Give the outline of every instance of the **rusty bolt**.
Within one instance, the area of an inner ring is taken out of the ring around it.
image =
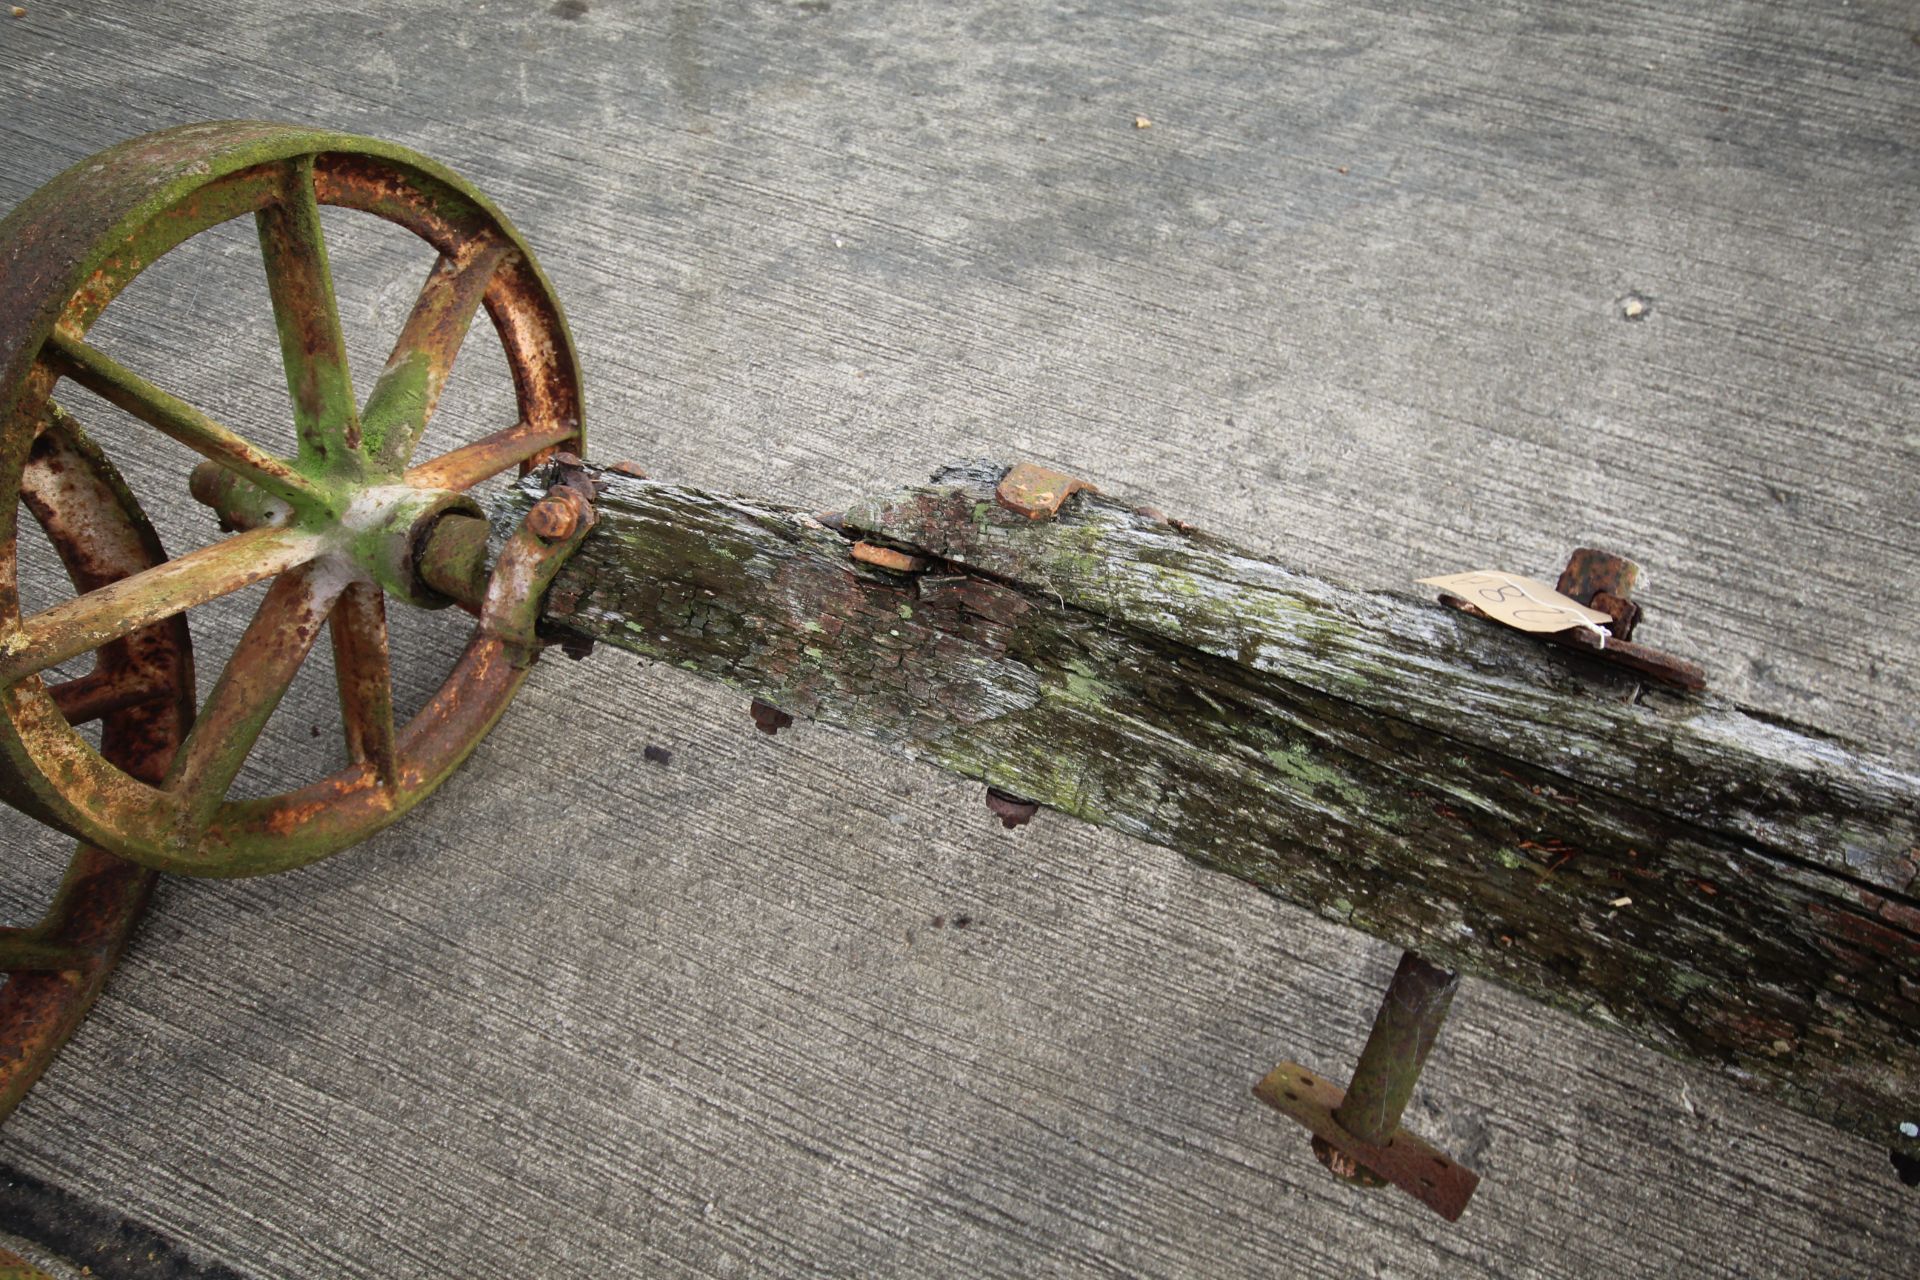
[[[749,712],[757,728],[763,733],[772,736],[793,723],[793,716],[756,697],[750,704]]]
[[[1040,807],[1037,802],[1026,800],[990,786],[986,791],[985,800],[987,808],[1000,819],[1006,829],[1010,830],[1025,824],[1031,820]]]
[[[557,486],[554,491],[534,505],[525,516],[526,527],[538,537],[549,542],[560,541],[571,537],[578,528],[587,502],[575,490]]]

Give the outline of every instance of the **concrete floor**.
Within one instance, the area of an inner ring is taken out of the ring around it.
[[[828,506],[965,456],[1027,457],[1065,467],[1300,567],[1377,587],[1482,564],[1550,575],[1572,545],[1615,546],[1648,567],[1652,637],[1705,663],[1724,692],[1916,761],[1920,304],[1920,40],[1909,4],[1195,3],[1180,6],[872,3],[195,3],[39,4],[0,26],[0,207],[122,136],[200,118],[281,117],[390,138],[449,162],[497,200],[533,242],[568,307],[588,371],[590,453],[694,484]],[[1404,1198],[1336,1187],[1248,1086],[1282,1056],[1345,1073],[1395,953],[1155,849],[1055,820],[1003,833],[968,787],[817,727],[762,739],[731,695],[606,653],[547,664],[469,766],[407,824],[318,868],[256,882],[170,882],[100,1008],[1,1135],[0,1224],[108,1275],[786,1275],[1890,1275],[1911,1272],[1920,1207],[1877,1148],[1746,1098],[1734,1082],[1469,981],[1409,1115],[1486,1175],[1468,1216],[1450,1228]],[[269,436],[286,417],[250,228],[164,260],[108,313],[103,344],[190,401]],[[427,262],[404,237],[342,213],[327,224],[355,365],[368,385]],[[87,410],[176,549],[211,535],[172,449],[97,404]],[[324,670],[302,676],[242,786],[280,789],[323,768],[335,714]],[[512,413],[498,349],[472,341],[435,431],[471,439]],[[0,812],[6,916],[28,916],[65,854],[50,832]],[[398,633],[402,701],[426,695],[460,628],[440,614]],[[246,615],[243,600],[197,631],[206,682]]]

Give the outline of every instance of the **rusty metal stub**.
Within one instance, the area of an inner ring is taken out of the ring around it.
[[[777,735],[782,729],[793,725],[793,716],[758,698],[751,700],[749,710],[750,716],[759,731],[769,736]]]
[[[986,807],[1000,820],[1006,829],[1011,830],[1027,823],[1036,815],[1040,807],[1038,803],[1018,797],[989,785],[985,794]]]
[[[1010,468],[998,483],[995,492],[996,501],[1002,506],[1033,520],[1049,519],[1055,516],[1066,499],[1075,492],[1084,491],[1098,494],[1098,489],[1087,482],[1032,463],[1020,463]]]
[[[1381,1145],[1366,1144],[1349,1134],[1333,1117],[1346,1095],[1342,1088],[1293,1062],[1282,1062],[1253,1088],[1254,1095],[1301,1124],[1336,1155],[1325,1160],[1337,1173],[1349,1164],[1372,1173],[1407,1192],[1450,1221],[1458,1221],[1477,1187],[1480,1175],[1448,1157],[1401,1126]]]
[[[1556,590],[1584,604],[1590,601],[1596,593],[1607,592],[1623,599],[1630,596],[1637,584],[1640,570],[1637,563],[1611,552],[1582,547],[1573,551],[1557,582]]]
[[[1641,615],[1641,607],[1630,598],[1638,580],[1640,567],[1634,562],[1610,552],[1582,547],[1573,551],[1556,584],[1557,591],[1581,604],[1607,613],[1613,620],[1610,630],[1615,641],[1629,641]]]
[[[928,557],[914,554],[862,540],[854,543],[851,548],[852,558],[859,562],[896,572],[915,573],[926,569],[931,562]]]

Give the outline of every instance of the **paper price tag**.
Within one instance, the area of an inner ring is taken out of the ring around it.
[[[1581,627],[1603,631],[1613,620],[1608,614],[1586,607],[1537,580],[1498,571],[1476,571],[1417,580],[1465,600],[1499,622],[1527,632],[1550,633]]]

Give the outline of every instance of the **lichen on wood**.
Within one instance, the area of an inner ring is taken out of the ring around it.
[[[595,529],[548,593],[545,624],[724,681],[790,713],[866,734],[939,767],[1161,845],[1357,928],[1736,1074],[1755,1089],[1847,1130],[1920,1156],[1920,1143],[1899,1136],[1897,1109],[1920,1095],[1920,779],[1838,742],[1707,697],[1680,696],[1410,596],[1352,590],[1284,569],[1185,526],[1091,493],[1075,494],[1052,520],[1032,520],[993,501],[1000,466],[949,467],[928,484],[854,506],[829,524],[798,510],[608,474]],[[852,556],[852,541],[901,551],[926,567],[903,573]]]

